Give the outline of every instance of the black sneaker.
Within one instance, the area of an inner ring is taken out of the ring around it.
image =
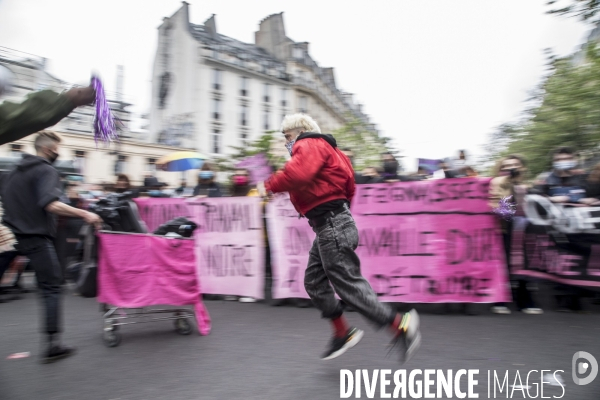
[[[391,347],[390,351],[394,349],[396,346],[400,346],[403,354],[402,360],[403,364],[409,361],[419,348],[421,344],[420,321],[417,311],[413,309],[409,312],[404,314],[401,322],[398,327],[398,331],[391,343]]]
[[[345,336],[340,338],[336,337],[333,337],[325,353],[321,357],[322,360],[330,360],[338,357],[343,354],[349,349],[353,347],[360,342],[364,334],[364,331],[353,327],[351,327]]]
[[[40,363],[45,364],[52,363],[61,359],[66,358],[76,353],[76,349],[72,348],[65,347],[60,345],[55,345],[50,347],[42,359]]]

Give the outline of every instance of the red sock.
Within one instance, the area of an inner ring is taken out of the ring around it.
[[[392,323],[390,327],[392,331],[393,334],[395,335],[399,334],[399,326],[402,321],[402,316],[401,314],[397,314]]]
[[[347,333],[349,329],[347,322],[344,316],[342,315],[339,317],[331,320],[333,325],[334,331],[334,336],[340,338],[340,337],[344,337]]]

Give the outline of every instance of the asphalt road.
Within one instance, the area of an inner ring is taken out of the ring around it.
[[[340,369],[377,369],[479,369],[479,398],[487,398],[487,370],[494,370],[503,375],[508,370],[511,384],[518,369],[524,379],[529,370],[560,370],[565,386],[564,399],[593,400],[600,398],[600,376],[589,386],[575,386],[571,377],[571,359],[576,351],[588,351],[600,359],[600,311],[597,306],[587,315],[547,312],[539,317],[515,313],[506,317],[486,313],[474,317],[459,314],[437,315],[431,306],[420,307],[422,314],[423,346],[413,360],[402,367],[396,354],[387,358],[388,332],[376,332],[357,313],[348,313],[349,322],[366,330],[366,335],[360,344],[340,358],[325,363],[318,359],[330,335],[330,328],[314,308],[273,307],[263,303],[248,304],[220,301],[208,301],[207,306],[213,320],[213,330],[209,336],[175,334],[171,321],[121,327],[123,340],[118,348],[106,348],[101,340],[101,314],[95,300],[66,295],[65,305],[66,343],[78,347],[79,353],[72,358],[48,365],[40,365],[39,304],[33,293],[19,300],[0,305],[0,399],[22,400],[39,399],[56,400],[165,399],[340,399]],[[545,385],[544,396],[562,396],[561,387]],[[10,354],[30,351],[30,358],[6,359]],[[520,390],[512,398],[523,398]]]

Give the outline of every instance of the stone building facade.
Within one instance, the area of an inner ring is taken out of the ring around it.
[[[194,148],[210,156],[226,155],[234,151],[233,147],[258,137],[265,131],[278,130],[284,114],[306,112],[315,118],[324,132],[330,132],[355,119],[363,122],[374,135],[378,134],[375,126],[362,111],[361,105],[354,102],[352,95],[337,88],[333,68],[321,68],[310,56],[308,43],[295,42],[286,36],[282,14],[274,14],[260,21],[259,29],[255,34],[255,43],[245,43],[218,33],[215,15],[200,25],[191,24],[189,18],[189,5],[183,1],[183,6],[172,16],[164,19],[158,30],[158,44],[153,69],[152,103],[150,115],[151,140],[160,143]]]

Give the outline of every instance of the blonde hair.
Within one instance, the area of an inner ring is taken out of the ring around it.
[[[314,119],[308,115],[300,113],[296,113],[298,114],[286,115],[284,118],[281,125],[281,132],[285,132],[289,130],[301,128],[307,132],[322,133],[318,125]]]

